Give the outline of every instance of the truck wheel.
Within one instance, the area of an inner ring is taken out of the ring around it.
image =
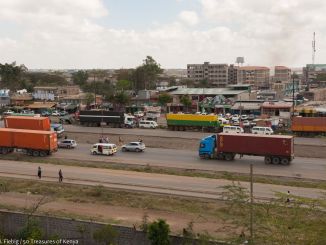
[[[40,155],[40,152],[38,151],[33,151],[33,153],[32,153],[34,157],[36,157]]]
[[[288,158],[281,158],[281,164],[284,165],[289,165],[290,162]]]
[[[272,158],[272,162],[275,166],[276,165],[280,164],[280,158],[278,157],[274,157]]]
[[[44,157],[48,154],[44,151],[40,151],[39,155],[42,157]]]
[[[228,161],[232,161],[234,158],[233,154],[229,153],[226,153],[224,156],[225,160]]]
[[[96,151],[94,151],[93,150],[92,155],[97,155]]]
[[[272,158],[270,156],[266,156],[264,161],[266,165],[267,164],[271,164],[272,162]]]

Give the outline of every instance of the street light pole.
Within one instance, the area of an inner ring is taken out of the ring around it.
[[[295,84],[295,77],[294,79],[295,75],[295,72],[293,72],[292,85],[292,94],[293,98],[292,103],[293,101],[292,108],[292,117],[294,117],[295,102],[295,97],[294,99],[295,93],[295,86],[294,88]]]

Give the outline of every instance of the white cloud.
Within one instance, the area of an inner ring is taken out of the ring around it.
[[[198,22],[199,21],[197,13],[193,11],[182,11],[179,15],[179,19],[186,24],[192,26],[196,25]]]
[[[134,67],[140,64],[147,55],[151,55],[164,67],[172,67],[185,68],[187,63],[200,63],[206,61],[214,63],[233,63],[237,56],[244,56],[247,63],[254,65],[303,65],[311,62],[311,45],[312,33],[316,30],[317,44],[316,62],[326,63],[326,36],[324,24],[326,20],[326,2],[315,0],[306,1],[302,0],[245,0],[199,0],[201,7],[195,11],[183,11],[170,23],[165,24],[157,23],[146,31],[128,30],[109,28],[99,24],[98,20],[108,15],[109,11],[100,0],[0,0],[0,47],[1,53],[0,62],[11,62],[15,60],[19,63],[23,63],[30,68],[107,68]]]

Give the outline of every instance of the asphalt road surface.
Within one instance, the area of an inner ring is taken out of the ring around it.
[[[42,165],[42,181],[58,181],[58,170],[62,169],[65,184],[70,183],[95,186],[102,185],[107,187],[128,190],[151,192],[165,194],[215,199],[223,197],[221,195],[224,191],[223,186],[231,184],[229,180],[213,179],[157,174],[153,174],[137,172],[117,170],[112,170],[93,168],[67,166],[48,164]],[[286,193],[289,189],[292,195],[314,198],[321,198],[326,192],[318,189],[291,187],[256,183],[254,186],[254,196],[258,199],[274,198],[276,192]],[[37,180],[37,169],[40,164],[23,162],[8,161],[0,160],[0,176],[18,178]],[[246,188],[249,188],[249,183],[241,181],[241,185]]]
[[[85,144],[79,144],[76,149],[60,149],[50,157],[55,158],[70,159],[106,162],[113,162],[133,164],[144,165],[179,168],[232,172],[239,173],[249,173],[250,163],[254,164],[254,170],[255,174],[273,176],[277,176],[303,178],[321,180],[326,180],[326,163],[325,159],[309,158],[295,158],[290,166],[278,165],[265,165],[263,157],[245,156],[241,159],[237,156],[235,160],[230,162],[217,160],[206,160],[198,158],[197,151],[177,150],[154,148],[148,148],[143,152],[138,153],[134,152],[121,152],[120,150],[113,156],[109,156],[91,155],[90,152],[91,145]]]
[[[120,128],[106,128],[100,129],[102,128],[96,127],[87,127],[72,125],[65,125],[64,127],[67,133],[68,132],[93,133],[97,133],[99,134],[103,132],[105,134],[131,135],[155,136],[160,137],[183,138],[200,139],[206,136],[212,135],[212,133],[199,132],[179,131],[172,131],[164,129],[142,129],[136,128],[132,129]],[[326,138],[309,138],[295,137],[295,144],[311,145],[326,146]]]

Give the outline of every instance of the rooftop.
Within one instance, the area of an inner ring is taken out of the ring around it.
[[[185,94],[192,95],[237,95],[248,91],[246,90],[233,90],[226,88],[178,88],[178,89],[170,93],[173,95],[181,95]]]
[[[268,67],[258,66],[242,66],[244,67],[240,67],[239,70],[267,70],[269,71],[270,69]]]

